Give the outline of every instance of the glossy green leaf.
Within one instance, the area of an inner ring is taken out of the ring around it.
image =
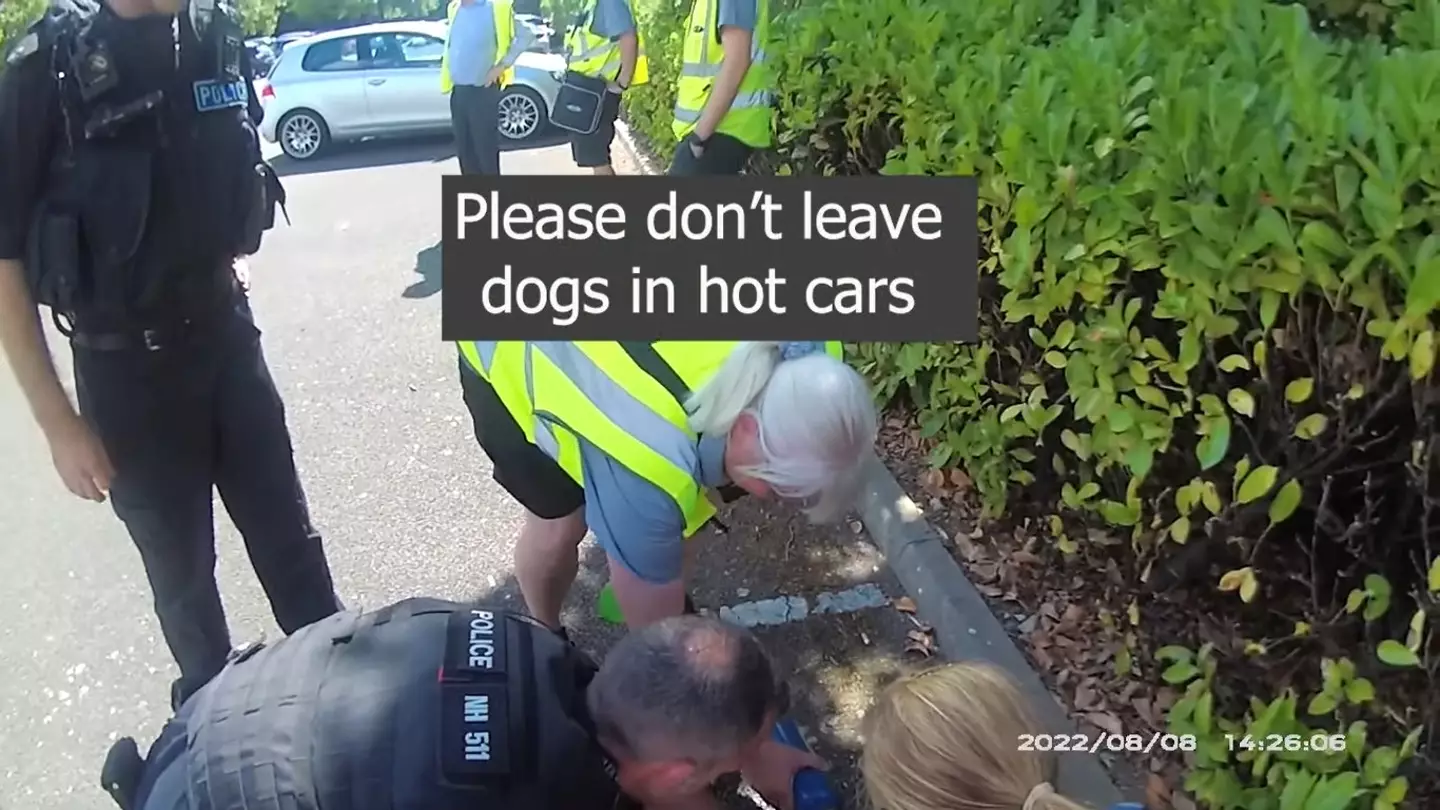
[[[1279,524],[1292,516],[1300,504],[1302,496],[1302,488],[1298,481],[1292,479],[1284,484],[1276,494],[1268,509],[1268,518],[1271,525]]]
[[[1399,642],[1388,638],[1379,644],[1376,651],[1378,657],[1383,663],[1395,667],[1414,667],[1419,665],[1420,661],[1415,652]]]
[[[1269,493],[1274,486],[1279,471],[1276,467],[1267,465],[1258,467],[1249,474],[1241,485],[1236,496],[1236,501],[1240,504],[1246,504],[1256,501]]]

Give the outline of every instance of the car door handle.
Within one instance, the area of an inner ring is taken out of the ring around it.
[[[368,80],[368,84],[372,86],[378,86],[384,84],[387,80],[384,78],[373,78]]]

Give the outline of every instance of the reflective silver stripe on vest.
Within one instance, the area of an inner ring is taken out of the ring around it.
[[[689,62],[682,64],[680,75],[684,77],[701,78],[710,78],[719,74],[722,63],[709,63],[708,58],[708,40],[702,47],[701,61],[695,62]],[[763,63],[767,57],[763,48],[758,47],[758,43],[752,43],[752,49],[751,60],[752,64]]]
[[[480,362],[482,374],[488,378],[498,344],[494,341],[475,341],[473,344]]]
[[[754,92],[738,94],[732,104],[730,109],[741,109],[755,107],[765,107],[770,105],[772,101],[772,94],[768,91],[754,91]],[[702,110],[682,107],[677,104],[674,113],[675,120],[685,123],[694,123],[699,121]]]
[[[526,343],[525,369],[526,389],[533,407],[535,402],[533,374],[533,352],[537,351],[558,368],[598,410],[619,428],[680,469],[696,474],[699,469],[698,447],[695,435],[675,425],[620,386],[589,357],[569,342],[545,341]],[[573,429],[551,414],[536,410],[536,444],[548,455],[558,459],[559,447],[547,421],[553,421],[567,429]]]

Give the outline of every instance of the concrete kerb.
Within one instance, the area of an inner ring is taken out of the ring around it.
[[[1054,734],[1074,734],[1077,729],[948,550],[941,534],[925,520],[922,509],[911,499],[877,456],[867,472],[867,485],[860,511],[862,521],[900,582],[915,602],[920,618],[932,626],[942,653],[950,660],[985,660],[1006,669],[1031,698],[1044,724]],[[1097,755],[1082,751],[1060,753],[1057,790],[1095,808],[1109,808],[1124,800]],[[660,174],[663,170],[638,148],[626,123],[617,121],[617,136],[643,174]]]

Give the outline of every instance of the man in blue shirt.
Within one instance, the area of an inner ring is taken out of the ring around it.
[[[611,152],[622,94],[630,85],[636,74],[639,57],[638,35],[629,0],[591,0],[576,25],[588,28],[588,33],[611,41],[598,77],[605,79],[607,88],[598,124],[594,132],[587,134],[573,134],[571,138],[572,156],[578,168],[589,168],[597,175],[614,175]],[[582,49],[587,37],[582,32],[578,39]],[[571,52],[570,59],[576,59],[580,56]]]
[[[513,22],[513,8],[508,0],[459,0],[451,4],[451,20],[446,43],[446,66],[448,83],[453,83],[450,102],[452,121],[461,173],[498,175],[500,171],[498,120],[501,76],[531,44],[534,35],[529,28]],[[505,52],[500,54],[500,28],[510,28],[513,34]],[[497,17],[510,16],[511,23],[497,27]]]

